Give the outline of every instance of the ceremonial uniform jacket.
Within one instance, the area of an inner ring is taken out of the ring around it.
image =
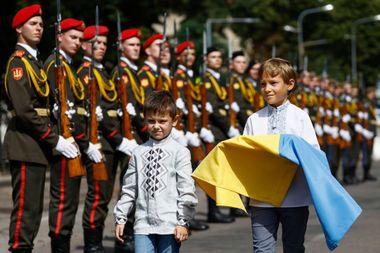
[[[146,96],[150,94],[152,91],[156,89],[156,80],[159,75],[157,71],[157,65],[154,64],[147,61],[145,61],[143,66],[142,67],[138,72],[138,77],[140,81],[141,86],[144,88],[145,94]],[[168,83],[168,79],[163,76],[163,90],[169,90],[170,88],[170,84]]]
[[[69,110],[75,110],[75,112],[69,120],[71,133],[82,152],[88,149],[89,143],[87,132],[87,112],[85,108],[85,94],[84,85],[77,76],[73,65],[62,54],[60,56],[64,71],[64,83],[66,90],[66,102],[67,100]],[[44,67],[47,74],[51,91],[50,95],[51,109],[54,101],[60,106],[59,101],[58,87],[57,87],[55,75],[55,54],[51,54],[45,62]],[[53,116],[51,116],[51,120],[54,125],[53,130],[58,133],[58,127],[59,121]]]
[[[119,107],[119,103],[117,97],[117,92],[115,84],[110,79],[104,68],[101,64],[97,63],[93,69],[92,77],[95,79],[97,95],[97,104],[101,107],[103,115],[103,119],[98,123],[98,129],[101,136],[100,141],[102,145],[102,150],[105,152],[113,152],[115,148],[121,144],[122,138],[119,118],[118,120],[117,110]],[[90,58],[84,56],[84,60],[77,72],[79,77],[85,85],[86,89],[86,93],[88,94],[89,77],[89,68],[91,64]]]
[[[42,64],[24,47],[18,43],[15,51],[9,59],[4,83],[7,96],[7,101],[8,107],[12,112],[13,116],[9,123],[4,142],[4,158],[10,160],[30,162],[46,165],[48,164],[48,156],[56,145],[59,137],[51,129],[49,118],[49,88],[46,75],[42,68]]]

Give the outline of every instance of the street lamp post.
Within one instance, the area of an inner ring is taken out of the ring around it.
[[[357,80],[357,39],[356,35],[357,31],[357,27],[358,25],[367,23],[371,22],[380,21],[380,14],[373,16],[369,17],[361,18],[357,20],[352,23],[351,34],[351,68],[352,82],[356,82]]]
[[[322,12],[329,11],[333,10],[334,6],[331,4],[327,4],[327,5],[320,7],[303,10],[299,15],[297,20],[298,38],[298,52],[299,66],[302,66],[303,64],[303,59],[305,51],[304,47],[303,38],[303,30],[302,26],[303,20],[305,16],[310,14]]]
[[[207,19],[206,23],[207,43],[208,46],[212,45],[212,24],[217,23],[259,23],[261,20],[258,18],[252,18],[246,17],[248,18],[211,18]]]

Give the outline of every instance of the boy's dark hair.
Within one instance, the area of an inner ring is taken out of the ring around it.
[[[162,114],[169,113],[169,115],[173,118],[175,118],[176,114],[176,105],[174,100],[172,96],[169,92],[165,91],[153,91],[146,99],[144,105],[144,116],[146,116],[148,112],[149,113],[153,112],[155,114]]]
[[[280,75],[283,80],[287,85],[292,78],[295,82],[297,76],[295,71],[289,61],[286,60],[281,58],[272,58],[267,60],[261,65],[259,72],[259,76],[261,80],[262,79],[264,74],[273,77]]]

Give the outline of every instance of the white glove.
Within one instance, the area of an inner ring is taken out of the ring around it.
[[[230,127],[229,131],[228,132],[228,136],[231,138],[235,137],[240,135],[240,134],[239,130],[233,127]]]
[[[348,130],[341,129],[339,132],[340,136],[346,141],[351,141],[351,137],[349,132],[348,131]]]
[[[177,98],[176,103],[176,107],[181,110],[183,110],[185,106],[185,104],[183,100],[181,99],[183,98]]]
[[[59,135],[59,139],[57,144],[55,148],[56,150],[67,158],[74,158],[78,156],[79,155],[79,151],[75,145],[71,143],[63,137]]]
[[[184,109],[183,107],[182,112],[184,115],[188,115],[188,111],[186,106],[184,106]]]
[[[358,117],[361,119],[365,118],[364,117],[364,113],[360,111],[358,113]]]
[[[237,113],[241,110],[240,109],[239,105],[235,102],[234,101],[231,105],[231,109],[236,113]]]
[[[136,116],[136,112],[135,107],[131,104],[133,103],[128,103],[126,107],[126,110],[130,116]]]
[[[355,128],[355,132],[359,133],[363,133],[364,135],[363,130],[364,130],[362,126],[363,125],[358,124],[357,122],[354,127]]]
[[[211,114],[213,113],[213,109],[212,105],[208,102],[206,102],[205,108],[206,106],[206,111]]]
[[[315,127],[315,131],[318,136],[323,136],[323,130],[320,124],[315,124],[314,129]]]
[[[100,106],[96,106],[95,115],[96,113],[97,121],[99,122],[103,120],[103,115],[102,110]]]
[[[332,115],[332,111],[330,110],[326,110],[326,114],[327,114],[330,119]]]
[[[334,109],[334,112],[333,113],[335,117],[340,117],[340,113],[338,109]]]
[[[183,131],[182,130],[180,131],[175,128],[172,128],[171,134],[172,138],[178,142],[180,144],[185,147],[187,147],[187,142],[188,142]]]
[[[65,114],[65,116],[66,114],[68,118],[71,119],[72,119],[72,117],[75,113],[76,112],[75,109],[70,109],[66,111]]]
[[[121,144],[115,149],[129,156],[131,155],[133,151],[138,145],[134,139],[130,140],[124,137],[123,138]]]
[[[334,126],[336,127],[331,127],[331,135],[333,139],[337,139],[339,135],[339,131],[338,127]]]
[[[194,114],[199,115],[200,113],[200,111],[199,111],[197,106],[194,104],[192,104],[192,110]]]
[[[200,140],[197,133],[191,133],[189,130],[187,133],[186,131],[185,138],[186,136],[188,146],[193,147],[199,147],[200,145]]]
[[[102,161],[102,155],[98,148],[93,143],[89,142],[89,146],[87,150],[85,151],[90,160],[96,163],[98,163]]]
[[[363,118],[366,120],[368,120],[369,117],[367,112],[364,112]]]
[[[200,136],[203,140],[204,142],[209,143],[213,143],[215,142],[215,138],[211,131],[211,130],[205,128],[201,128],[200,135]]]
[[[351,120],[351,116],[349,114],[345,114],[342,118],[342,121],[345,123],[349,122]]]
[[[229,104],[225,104],[224,108],[227,110],[231,109],[230,108]]]
[[[373,138],[374,137],[374,133],[366,129],[363,129],[363,133],[364,137],[368,140]]]
[[[56,120],[57,119],[59,118],[58,111],[59,113],[59,107],[57,103],[54,103],[52,111],[52,113]]]
[[[319,107],[319,110],[318,108],[321,117],[324,117],[325,115],[325,111],[323,107]],[[327,110],[327,114],[329,111],[330,113],[329,117],[331,117],[331,111],[329,110]]]
[[[326,124],[324,125],[323,126],[323,131],[327,134],[331,134],[332,132],[332,130],[330,126]]]

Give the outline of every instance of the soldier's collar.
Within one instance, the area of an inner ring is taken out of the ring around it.
[[[166,76],[170,77],[170,69],[166,68],[161,68],[161,70]]]
[[[37,56],[38,52],[38,50],[33,48],[28,45],[24,43],[18,43],[16,44],[22,47],[30,54],[36,59],[38,60]]]
[[[210,68],[207,68],[206,71],[208,72],[219,81],[220,77],[220,73]]]
[[[72,57],[70,56],[65,52],[61,49],[59,51],[61,55],[65,58],[67,62],[71,65],[73,61]]]
[[[157,65],[148,61],[146,61],[143,63],[147,65],[155,72],[157,72]]]
[[[104,69],[104,67],[102,63],[95,61],[94,62],[94,67],[98,69],[102,69],[100,70]],[[86,61],[92,62],[92,59],[90,57],[86,56],[85,56],[82,58]]]
[[[177,68],[179,68],[187,72],[187,75],[191,78],[193,77],[194,73],[192,69],[188,68],[181,64],[177,66],[179,67]]]
[[[122,56],[120,59],[128,65],[132,70],[137,71],[138,69],[137,65],[135,64],[127,58]]]

